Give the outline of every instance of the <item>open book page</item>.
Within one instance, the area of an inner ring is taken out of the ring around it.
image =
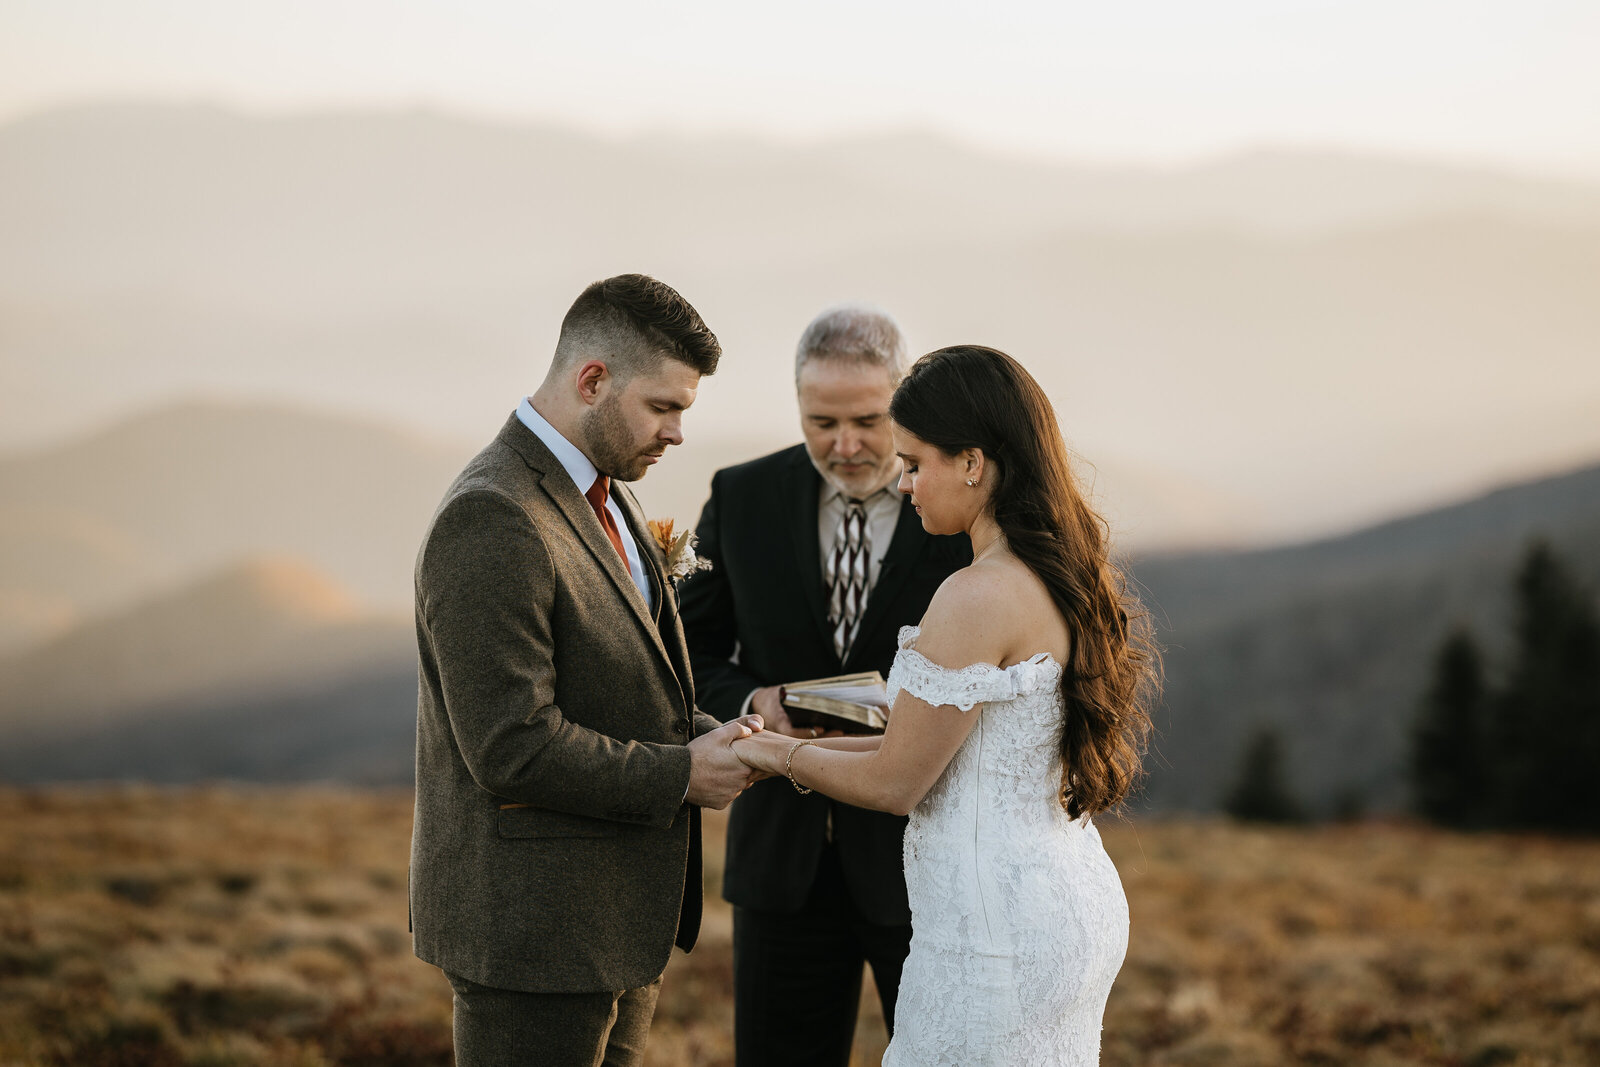
[[[793,683],[784,686],[782,700],[793,722],[800,726],[812,725],[854,733],[882,731],[887,724],[888,703],[885,683],[881,675],[875,671]]]

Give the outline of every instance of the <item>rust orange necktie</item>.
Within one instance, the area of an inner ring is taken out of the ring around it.
[[[627,559],[618,528],[606,505],[609,492],[609,477],[601,473],[596,479],[585,495],[601,524],[606,534],[626,567]]]

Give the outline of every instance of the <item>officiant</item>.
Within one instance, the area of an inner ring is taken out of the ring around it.
[[[901,626],[917,624],[942,580],[972,559],[967,537],[930,537],[897,485],[901,468],[890,437],[888,402],[909,362],[905,338],[890,315],[866,305],[845,305],[824,310],[804,330],[795,354],[795,377],[803,443],[716,473],[697,529],[699,552],[713,567],[682,582],[682,611],[700,708],[725,721],[750,711],[762,714],[767,728],[801,738],[815,736],[819,728],[793,722],[779,699],[783,684],[874,670],[887,676]],[[898,983],[911,934],[901,855],[905,819],[840,804],[775,777],[753,785],[731,806],[722,894],[734,907],[735,1052],[738,1065],[849,1065],[864,967],[869,965],[891,1034]]]

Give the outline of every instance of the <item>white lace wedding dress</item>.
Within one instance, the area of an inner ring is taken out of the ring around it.
[[[903,844],[914,936],[899,988],[894,1037],[883,1060],[884,1067],[1096,1065],[1098,1060],[1103,1011],[1127,947],[1128,910],[1120,879],[1091,821],[1070,819],[1057,799],[1061,777],[1059,664],[1046,653],[1004,669],[981,663],[954,670],[936,665],[914,649],[917,627],[903,627],[888,684],[890,704],[902,689],[933,705],[950,704],[967,711],[981,704],[978,721],[940,778],[911,815]]]

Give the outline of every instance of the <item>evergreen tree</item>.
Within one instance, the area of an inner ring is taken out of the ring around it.
[[[1304,821],[1304,811],[1287,784],[1280,735],[1274,727],[1263,725],[1254,730],[1245,747],[1238,776],[1224,800],[1224,809],[1230,816],[1243,821],[1290,823]]]
[[[1495,703],[1493,736],[1500,816],[1510,824],[1574,830],[1600,830],[1600,648],[1600,623],[1592,595],[1579,585],[1545,542],[1532,544],[1516,577],[1515,656],[1505,691]]]
[[[1421,702],[1413,730],[1410,763],[1413,806],[1418,815],[1441,825],[1460,827],[1475,826],[1486,816],[1491,790],[1485,753],[1488,696],[1481,653],[1470,632],[1462,627],[1447,637],[1436,656],[1433,682]]]

